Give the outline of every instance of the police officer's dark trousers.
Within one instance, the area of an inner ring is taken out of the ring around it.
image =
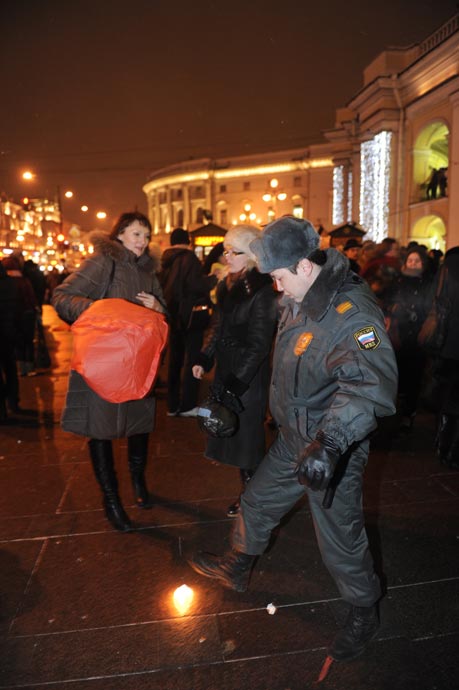
[[[326,510],[322,506],[324,492],[313,492],[299,484],[295,472],[296,454],[280,434],[265,457],[241,498],[241,508],[232,536],[233,547],[238,551],[252,555],[261,555],[268,545],[272,531],[303,495],[307,491],[318,544],[323,561],[335,581],[343,600],[355,606],[370,607],[379,599],[381,592],[379,580],[374,571],[372,558],[369,550],[362,508],[362,492],[363,472],[368,454],[368,445],[366,441],[352,454],[345,472],[336,491],[332,507]]]

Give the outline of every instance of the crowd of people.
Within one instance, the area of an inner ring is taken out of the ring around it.
[[[448,250],[445,255],[414,242],[405,247],[389,236],[379,244],[353,237],[339,247],[322,249],[320,236],[308,221],[287,216],[270,223],[263,231],[251,225],[233,226],[202,264],[195,255],[186,229],[176,227],[170,235],[170,246],[161,254],[151,246],[151,224],[146,216],[137,212],[122,214],[110,234],[93,234],[94,253],[59,285],[53,286],[51,301],[59,316],[71,325],[95,302],[108,298],[120,298],[162,315],[170,327],[167,351],[167,415],[175,417],[196,417],[208,435],[204,457],[239,469],[242,489],[225,513],[234,519],[231,550],[219,556],[199,551],[189,561],[195,571],[237,591],[246,591],[257,557],[263,553],[276,526],[302,496],[307,494],[321,555],[349,609],[348,621],[328,649],[332,659],[343,661],[359,656],[377,632],[381,585],[375,573],[365,531],[362,504],[363,475],[369,452],[369,439],[380,417],[397,414],[400,434],[412,433],[426,383],[434,378],[441,383],[436,405],[439,426],[435,444],[441,462],[454,469],[459,469],[459,357],[456,345],[459,325],[459,246]],[[153,505],[145,480],[149,436],[155,425],[155,388],[140,399],[112,403],[94,391],[82,375],[72,369],[62,419],[63,429],[87,438],[89,455],[108,521],[117,531],[128,532],[134,527],[120,499],[112,445],[113,439],[127,438],[128,462],[136,505],[143,510]],[[34,373],[34,335],[47,287],[36,265],[11,255],[0,262],[0,298],[2,303],[0,327],[1,380],[0,416],[20,410],[18,377]],[[424,325],[441,312],[444,334],[436,350],[428,349],[420,337]],[[267,451],[265,426],[269,417],[277,437]],[[205,401],[202,378],[213,372]]]

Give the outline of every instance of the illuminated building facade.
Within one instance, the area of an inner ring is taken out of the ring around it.
[[[169,244],[168,234],[176,227],[184,227],[191,232],[209,220],[226,229],[237,223],[251,223],[263,226],[276,217],[289,213],[310,219],[316,226],[330,227],[332,222],[331,192],[332,188],[333,164],[330,154],[331,147],[328,143],[304,148],[271,153],[215,160],[205,159],[184,162],[154,172],[143,188],[148,200],[148,212],[154,231],[154,240],[165,247]]]
[[[143,188],[148,200],[149,215],[159,244],[167,243],[167,234],[177,225],[192,230],[208,219],[225,228],[239,222],[252,222],[262,226],[279,215],[290,213],[307,218],[327,231],[346,223],[357,223],[366,230],[365,238],[378,242],[387,236],[393,236],[404,244],[412,240],[443,250],[459,243],[459,34],[459,13],[421,42],[407,48],[390,48],[381,53],[364,71],[362,88],[345,107],[337,110],[335,127],[325,132],[327,143],[296,150],[221,160],[196,160],[156,171]]]
[[[21,205],[3,197],[0,201],[0,258],[15,253],[21,253],[24,259],[31,259],[40,266],[41,270],[48,271],[55,269],[60,271],[78,266],[88,249],[87,244],[80,240],[80,233],[77,226],[70,226],[63,222],[61,208],[58,200],[40,199],[24,199]]]
[[[433,248],[445,249],[459,244],[459,64],[457,57],[459,46],[459,16],[457,14],[422,42],[411,47],[388,49],[379,55],[364,71],[364,86],[344,108],[337,110],[335,128],[326,132],[325,136],[331,145],[334,163],[333,180],[333,225],[355,220],[368,231],[364,238],[379,241],[386,236],[398,238],[404,245],[412,239]]]

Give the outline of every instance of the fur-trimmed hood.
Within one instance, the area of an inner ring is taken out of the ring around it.
[[[344,282],[349,271],[349,260],[337,250],[333,249],[329,249],[325,251],[327,259],[314,283],[308,291],[302,301],[300,308],[301,313],[315,321],[320,321],[326,313],[332,304],[337,294]],[[283,297],[280,304],[286,305],[292,303],[292,299]]]
[[[111,239],[107,233],[96,230],[90,233],[89,238],[94,247],[95,253],[105,255],[110,257],[115,261],[119,262],[128,261],[133,261],[138,262],[141,267],[146,267],[150,264],[153,270],[157,271],[160,265],[159,256],[151,255],[148,246],[143,254],[139,257],[129,250],[117,239]]]

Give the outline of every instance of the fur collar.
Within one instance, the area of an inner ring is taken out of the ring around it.
[[[245,273],[243,277],[239,278],[233,285],[227,286],[226,281],[222,281],[219,291],[219,297],[223,300],[225,295],[228,295],[232,302],[239,303],[249,299],[262,288],[267,285],[272,285],[272,278],[267,274],[261,274],[255,267]]]
[[[320,321],[326,314],[333,302],[337,294],[344,282],[349,271],[349,260],[343,255],[335,249],[325,250],[327,260],[314,283],[304,297],[299,312],[315,321]],[[286,303],[291,303],[293,300],[286,300]]]
[[[111,239],[108,234],[100,231],[93,231],[89,236],[90,241],[94,247],[95,253],[108,256],[117,262],[135,262],[143,268],[157,270],[159,266],[159,261],[151,256],[148,249],[139,257],[125,247],[120,241]]]

